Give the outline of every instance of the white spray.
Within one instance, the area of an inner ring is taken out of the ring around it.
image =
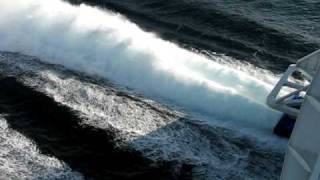
[[[273,85],[242,71],[222,65],[197,54],[181,48],[174,44],[160,39],[155,35],[144,31],[118,14],[83,5],[79,6],[73,6],[59,0],[1,0],[0,5],[0,50],[21,52],[30,55],[36,56],[50,63],[60,64],[71,69],[83,72],[90,75],[95,75],[112,80],[116,83],[133,89],[150,97],[169,101],[190,111],[203,114],[221,122],[225,122],[242,127],[248,127],[258,130],[271,128],[277,120],[279,114],[266,107],[264,100]]]

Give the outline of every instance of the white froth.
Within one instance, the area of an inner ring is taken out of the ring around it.
[[[255,131],[270,131],[279,117],[279,113],[274,112],[265,105],[265,99],[273,84],[263,79],[273,79],[272,74],[265,74],[266,78],[253,77],[251,73],[217,63],[221,57],[215,57],[211,60],[192,52],[183,49],[172,43],[160,39],[153,34],[144,32],[134,24],[117,14],[84,5],[78,6],[72,6],[59,0],[18,0],[14,1],[0,1],[0,35],[2,39],[0,43],[0,50],[15,51],[39,57],[43,60],[52,63],[60,64],[68,68],[109,79],[121,85],[126,86],[146,95],[158,99],[168,101],[185,109],[209,117],[212,121],[230,124],[238,128],[251,129]]]

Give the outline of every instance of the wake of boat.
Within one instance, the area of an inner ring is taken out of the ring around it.
[[[256,132],[271,132],[270,130],[276,122],[280,114],[269,109],[265,104],[265,97],[274,85],[265,79],[273,79],[272,74],[265,74],[254,77],[249,73],[218,63],[220,57],[213,57],[209,59],[193,52],[183,49],[172,43],[160,39],[154,34],[145,32],[122,16],[85,5],[73,6],[59,0],[44,1],[40,0],[17,0],[13,1],[0,1],[0,35],[2,39],[0,43],[0,50],[15,51],[38,57],[47,62],[62,65],[68,68],[88,74],[106,78],[122,86],[128,87],[147,96],[174,104],[188,111],[197,113],[209,117],[212,122],[227,124]]]

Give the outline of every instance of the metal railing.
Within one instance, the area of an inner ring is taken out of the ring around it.
[[[298,116],[299,112],[299,108],[303,100],[303,95],[308,89],[311,82],[313,78],[320,69],[320,50],[318,50],[298,60],[296,65],[290,65],[286,72],[283,75],[269,95],[267,99],[267,104],[274,109],[281,111],[292,116]],[[300,72],[303,76],[307,83],[300,81],[289,81],[294,72]],[[285,87],[291,89],[291,92],[284,95],[280,95],[281,90]]]

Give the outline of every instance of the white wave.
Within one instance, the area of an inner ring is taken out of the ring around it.
[[[220,57],[215,57],[216,62],[194,53],[181,48],[174,44],[160,39],[154,34],[144,32],[134,24],[117,14],[84,5],[78,6],[73,6],[59,0],[19,0],[11,1],[2,0],[0,4],[0,50],[15,51],[39,57],[48,62],[63,65],[68,68],[109,79],[121,85],[126,86],[146,95],[157,99],[169,101],[190,111],[202,114],[220,122],[229,123],[244,128],[248,128],[256,130],[270,130],[278,119],[279,114],[269,109],[265,104],[264,100],[273,85],[261,79],[273,78],[271,74],[266,78],[253,77],[250,73],[217,63]]]

